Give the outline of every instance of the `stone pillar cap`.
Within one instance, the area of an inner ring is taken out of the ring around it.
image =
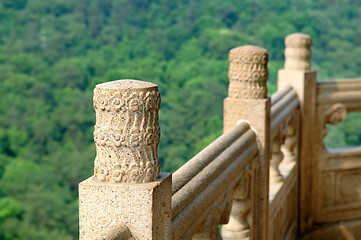
[[[267,88],[266,84],[268,75],[267,65],[268,59],[268,51],[261,47],[249,45],[238,47],[230,50],[229,55],[229,62],[230,62],[228,75],[230,82],[228,90],[228,95],[230,98],[247,99],[262,99],[267,97]]]
[[[303,45],[308,47],[311,46],[312,42],[312,38],[308,35],[303,33],[294,33],[289,35],[285,38],[285,42],[286,46],[290,46],[297,45],[295,46]]]
[[[234,48],[230,50],[230,54],[234,54],[249,53],[249,52],[256,53],[263,53],[268,52],[267,50],[261,47],[250,45],[244,45],[246,46],[242,46]]]
[[[286,49],[285,50],[285,69],[290,70],[305,71],[309,71],[311,68],[310,57],[311,59],[311,48],[312,40],[310,36],[306,34],[300,33],[295,33],[287,36],[285,40]]]
[[[97,154],[94,163],[94,176],[100,181],[131,183],[143,183],[153,181],[158,178],[160,168],[158,154],[158,148],[160,133],[158,122],[158,113],[160,106],[160,95],[157,85],[152,83],[128,79],[126,80],[119,80],[98,84],[94,90],[94,94],[93,101],[96,114],[96,124],[94,127],[94,139]]]
[[[103,83],[99,84],[96,85],[96,88],[115,89],[144,89],[157,87],[157,85],[152,83],[138,80],[128,79],[124,79],[122,80],[117,80]]]

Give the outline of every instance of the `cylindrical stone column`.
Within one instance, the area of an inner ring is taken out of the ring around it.
[[[93,101],[96,114],[96,123],[94,133],[94,139],[96,146],[96,157],[94,163],[94,175],[99,181],[103,181],[129,183],[141,183],[153,181],[158,178],[160,168],[158,154],[158,147],[160,135],[160,131],[158,123],[158,113],[160,105],[160,95],[157,85],[151,83],[135,80],[119,80],[96,85],[94,92],[94,96]]]
[[[229,54],[229,78],[230,82],[228,90],[228,96],[224,101],[224,132],[228,131],[242,119],[247,120],[256,132],[259,143],[259,161],[255,162],[255,170],[249,177],[250,181],[256,182],[251,186],[258,186],[252,188],[253,193],[243,197],[236,194],[233,197],[233,205],[229,224],[222,227],[222,235],[223,239],[267,239],[268,210],[269,174],[269,138],[270,116],[270,99],[268,98],[267,85],[268,72],[267,68],[268,58],[268,51],[263,48],[255,46],[242,46],[231,50]],[[247,215],[247,221],[245,220]]]
[[[297,155],[298,181],[298,196],[293,198],[294,202],[298,203],[298,216],[299,232],[303,234],[312,230],[315,217],[321,209],[317,205],[317,197],[314,193],[313,189],[319,189],[318,182],[312,182],[315,178],[313,178],[315,158],[318,147],[317,138],[315,138],[315,129],[317,129],[313,120],[317,118],[316,108],[317,96],[317,81],[316,72],[311,70],[311,65],[310,61],[312,40],[310,36],[300,33],[296,33],[287,36],[285,40],[285,68],[278,71],[278,89],[280,90],[290,85],[296,93],[300,103],[299,120],[299,132],[297,136]]]
[[[294,33],[296,34],[291,34],[286,37],[285,42],[286,49],[285,50],[285,70],[299,70],[303,71],[312,69],[311,68],[310,60],[311,56],[311,47],[312,41],[311,37],[305,34],[299,33]]]
[[[229,68],[229,78],[230,82],[229,86],[228,93],[229,98],[244,99],[261,99],[267,97],[267,82],[268,72],[267,70],[268,54],[267,50],[263,48],[255,46],[243,46],[241,47],[235,48],[230,51],[229,56],[230,65]]]

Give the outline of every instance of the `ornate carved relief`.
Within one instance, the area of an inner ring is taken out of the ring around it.
[[[328,109],[327,109],[324,115],[325,115],[325,122],[331,124],[338,124],[343,121],[346,117],[347,111],[344,105],[340,103],[337,103],[333,105]]]
[[[156,85],[149,83],[133,80],[120,80],[97,85],[94,91],[94,96],[93,100],[96,113],[96,123],[94,133],[94,139],[96,146],[97,155],[94,163],[94,175],[99,181],[122,182],[132,182],[134,183],[147,182],[154,180],[158,177],[160,168],[157,151],[160,135],[160,131],[158,123],[158,113],[160,105],[160,94]]]
[[[328,124],[332,124],[336,125],[343,121],[346,117],[347,113],[347,111],[344,105],[340,103],[336,103],[327,109],[324,114],[324,122],[326,126],[327,122]],[[326,127],[325,125],[324,129],[323,137],[326,137],[327,133],[327,131]]]
[[[311,46],[312,42],[311,37],[305,34],[297,33],[289,35],[288,35],[285,40],[286,49],[285,50],[285,69],[294,70],[310,70]]]
[[[267,86],[266,84],[268,75],[267,66],[268,58],[268,54],[267,50],[259,47],[253,46],[243,46],[241,47],[235,48],[230,51],[229,56],[230,65],[229,68],[229,75],[230,83],[228,91],[228,95],[230,98],[253,99],[261,99],[267,97]]]

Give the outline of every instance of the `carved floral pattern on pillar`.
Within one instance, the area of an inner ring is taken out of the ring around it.
[[[130,182],[135,183],[148,182],[154,180],[158,177],[160,169],[157,151],[160,135],[160,131],[158,123],[158,113],[160,105],[160,95],[157,85],[150,83],[134,80],[120,80],[97,85],[94,91],[94,96],[93,100],[96,113],[96,124],[94,128],[94,138],[97,153],[94,164],[94,175],[99,181],[120,182]]]
[[[230,98],[253,99],[261,99],[267,97],[267,86],[266,84],[268,75],[267,66],[268,58],[268,54],[267,50],[259,47],[253,46],[243,46],[241,47],[235,48],[230,51],[229,56],[230,65],[229,66],[229,78],[230,82],[228,91],[228,95]]]

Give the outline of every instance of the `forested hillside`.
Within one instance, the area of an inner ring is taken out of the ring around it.
[[[78,213],[77,184],[91,175],[95,152],[92,134],[95,118],[92,102],[92,91],[95,85],[106,81],[129,78],[149,81],[158,84],[162,98],[160,114],[161,139],[159,153],[163,171],[173,171],[222,133],[222,104],[227,92],[228,49],[242,45],[251,44],[264,47],[270,51],[270,69],[269,90],[275,92],[276,71],[283,65],[284,37],[292,32],[305,32],[313,37],[313,69],[318,70],[318,79],[361,76],[361,1],[349,0],[272,0],[103,0],[0,0],[0,239],[49,240],[78,239]],[[329,134],[344,144],[360,144],[361,134],[354,131],[361,122],[351,119],[349,126]],[[330,144],[336,144],[335,140],[329,139]]]

